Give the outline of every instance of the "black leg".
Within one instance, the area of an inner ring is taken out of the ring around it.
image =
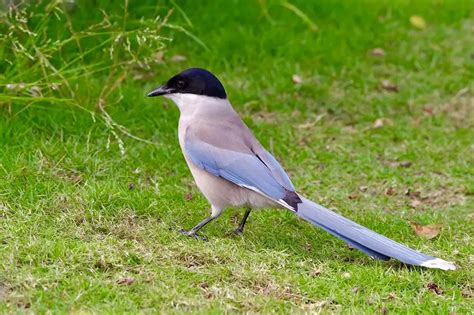
[[[244,227],[251,211],[251,209],[249,208],[247,208],[243,218],[237,229],[234,232],[238,235],[242,235],[243,233]]]
[[[210,216],[202,221],[190,230],[188,231],[184,230],[180,230],[180,233],[187,236],[202,240],[207,240],[207,238],[206,237],[202,237],[197,234],[198,231],[203,227],[214,219],[215,219],[215,216]]]

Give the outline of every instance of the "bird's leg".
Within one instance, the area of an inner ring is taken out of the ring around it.
[[[238,227],[234,232],[238,235],[242,235],[243,234],[243,230],[247,220],[251,211],[251,209],[249,208],[247,208],[243,218]]]
[[[202,240],[207,241],[207,238],[203,236],[200,236],[196,233],[207,224],[219,216],[222,210],[223,209],[219,208],[212,206],[211,209],[211,215],[202,221],[190,230],[188,231],[184,230],[180,230],[180,233],[187,236]]]
[[[202,240],[207,241],[207,238],[203,236],[199,236],[197,233],[199,230],[214,219],[216,218],[212,216],[211,216],[209,217],[208,217],[202,221],[190,230],[189,231],[185,230],[184,229],[180,230],[180,233],[187,236]]]

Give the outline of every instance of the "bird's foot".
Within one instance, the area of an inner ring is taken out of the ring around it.
[[[192,230],[188,231],[183,229],[179,231],[179,233],[186,236],[191,237],[197,240],[206,241],[208,241],[207,237],[198,235],[197,232],[196,232]]]
[[[239,228],[234,229],[236,230],[229,231],[225,234],[228,236],[235,237],[239,237],[243,235],[243,229]]]
[[[225,235],[229,237],[241,237],[243,234],[243,230],[241,229],[237,228],[234,230],[232,230],[225,232]]]
[[[234,230],[234,234],[238,236],[242,236],[243,234],[243,229],[239,228],[238,228]]]

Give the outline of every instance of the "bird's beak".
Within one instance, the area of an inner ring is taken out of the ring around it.
[[[148,97],[152,97],[165,95],[169,94],[173,92],[173,90],[169,88],[165,85],[163,85],[153,90],[147,94]]]

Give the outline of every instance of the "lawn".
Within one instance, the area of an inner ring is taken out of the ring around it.
[[[30,9],[29,22],[11,18],[13,25],[31,26],[35,36],[18,27],[18,39],[26,49],[8,43],[7,27],[2,28],[0,74],[0,313],[211,313],[234,312],[263,313],[416,313],[465,314],[473,312],[474,147],[474,0],[423,1],[250,1],[242,1],[198,1],[100,3],[115,32],[121,32],[121,38],[111,37],[110,25],[99,25],[104,14],[88,0],[57,11],[40,6]],[[187,67],[204,67],[215,73],[225,85],[231,102],[264,146],[281,161],[300,193],[367,227],[425,253],[457,263],[458,271],[445,271],[409,267],[395,261],[377,262],[286,211],[270,209],[252,212],[243,237],[230,234],[243,214],[243,209],[230,209],[201,232],[209,238],[207,243],[182,236],[178,230],[191,227],[208,215],[209,205],[197,190],[179,149],[176,130],[179,111],[170,101],[146,98],[146,92]],[[414,233],[410,223],[442,225],[442,231],[430,240]],[[38,46],[40,36],[64,39],[63,49],[51,41]],[[95,24],[94,35],[79,32]],[[103,48],[118,42],[114,50]],[[136,38],[143,32],[146,42]],[[47,19],[35,18],[46,13]]]

